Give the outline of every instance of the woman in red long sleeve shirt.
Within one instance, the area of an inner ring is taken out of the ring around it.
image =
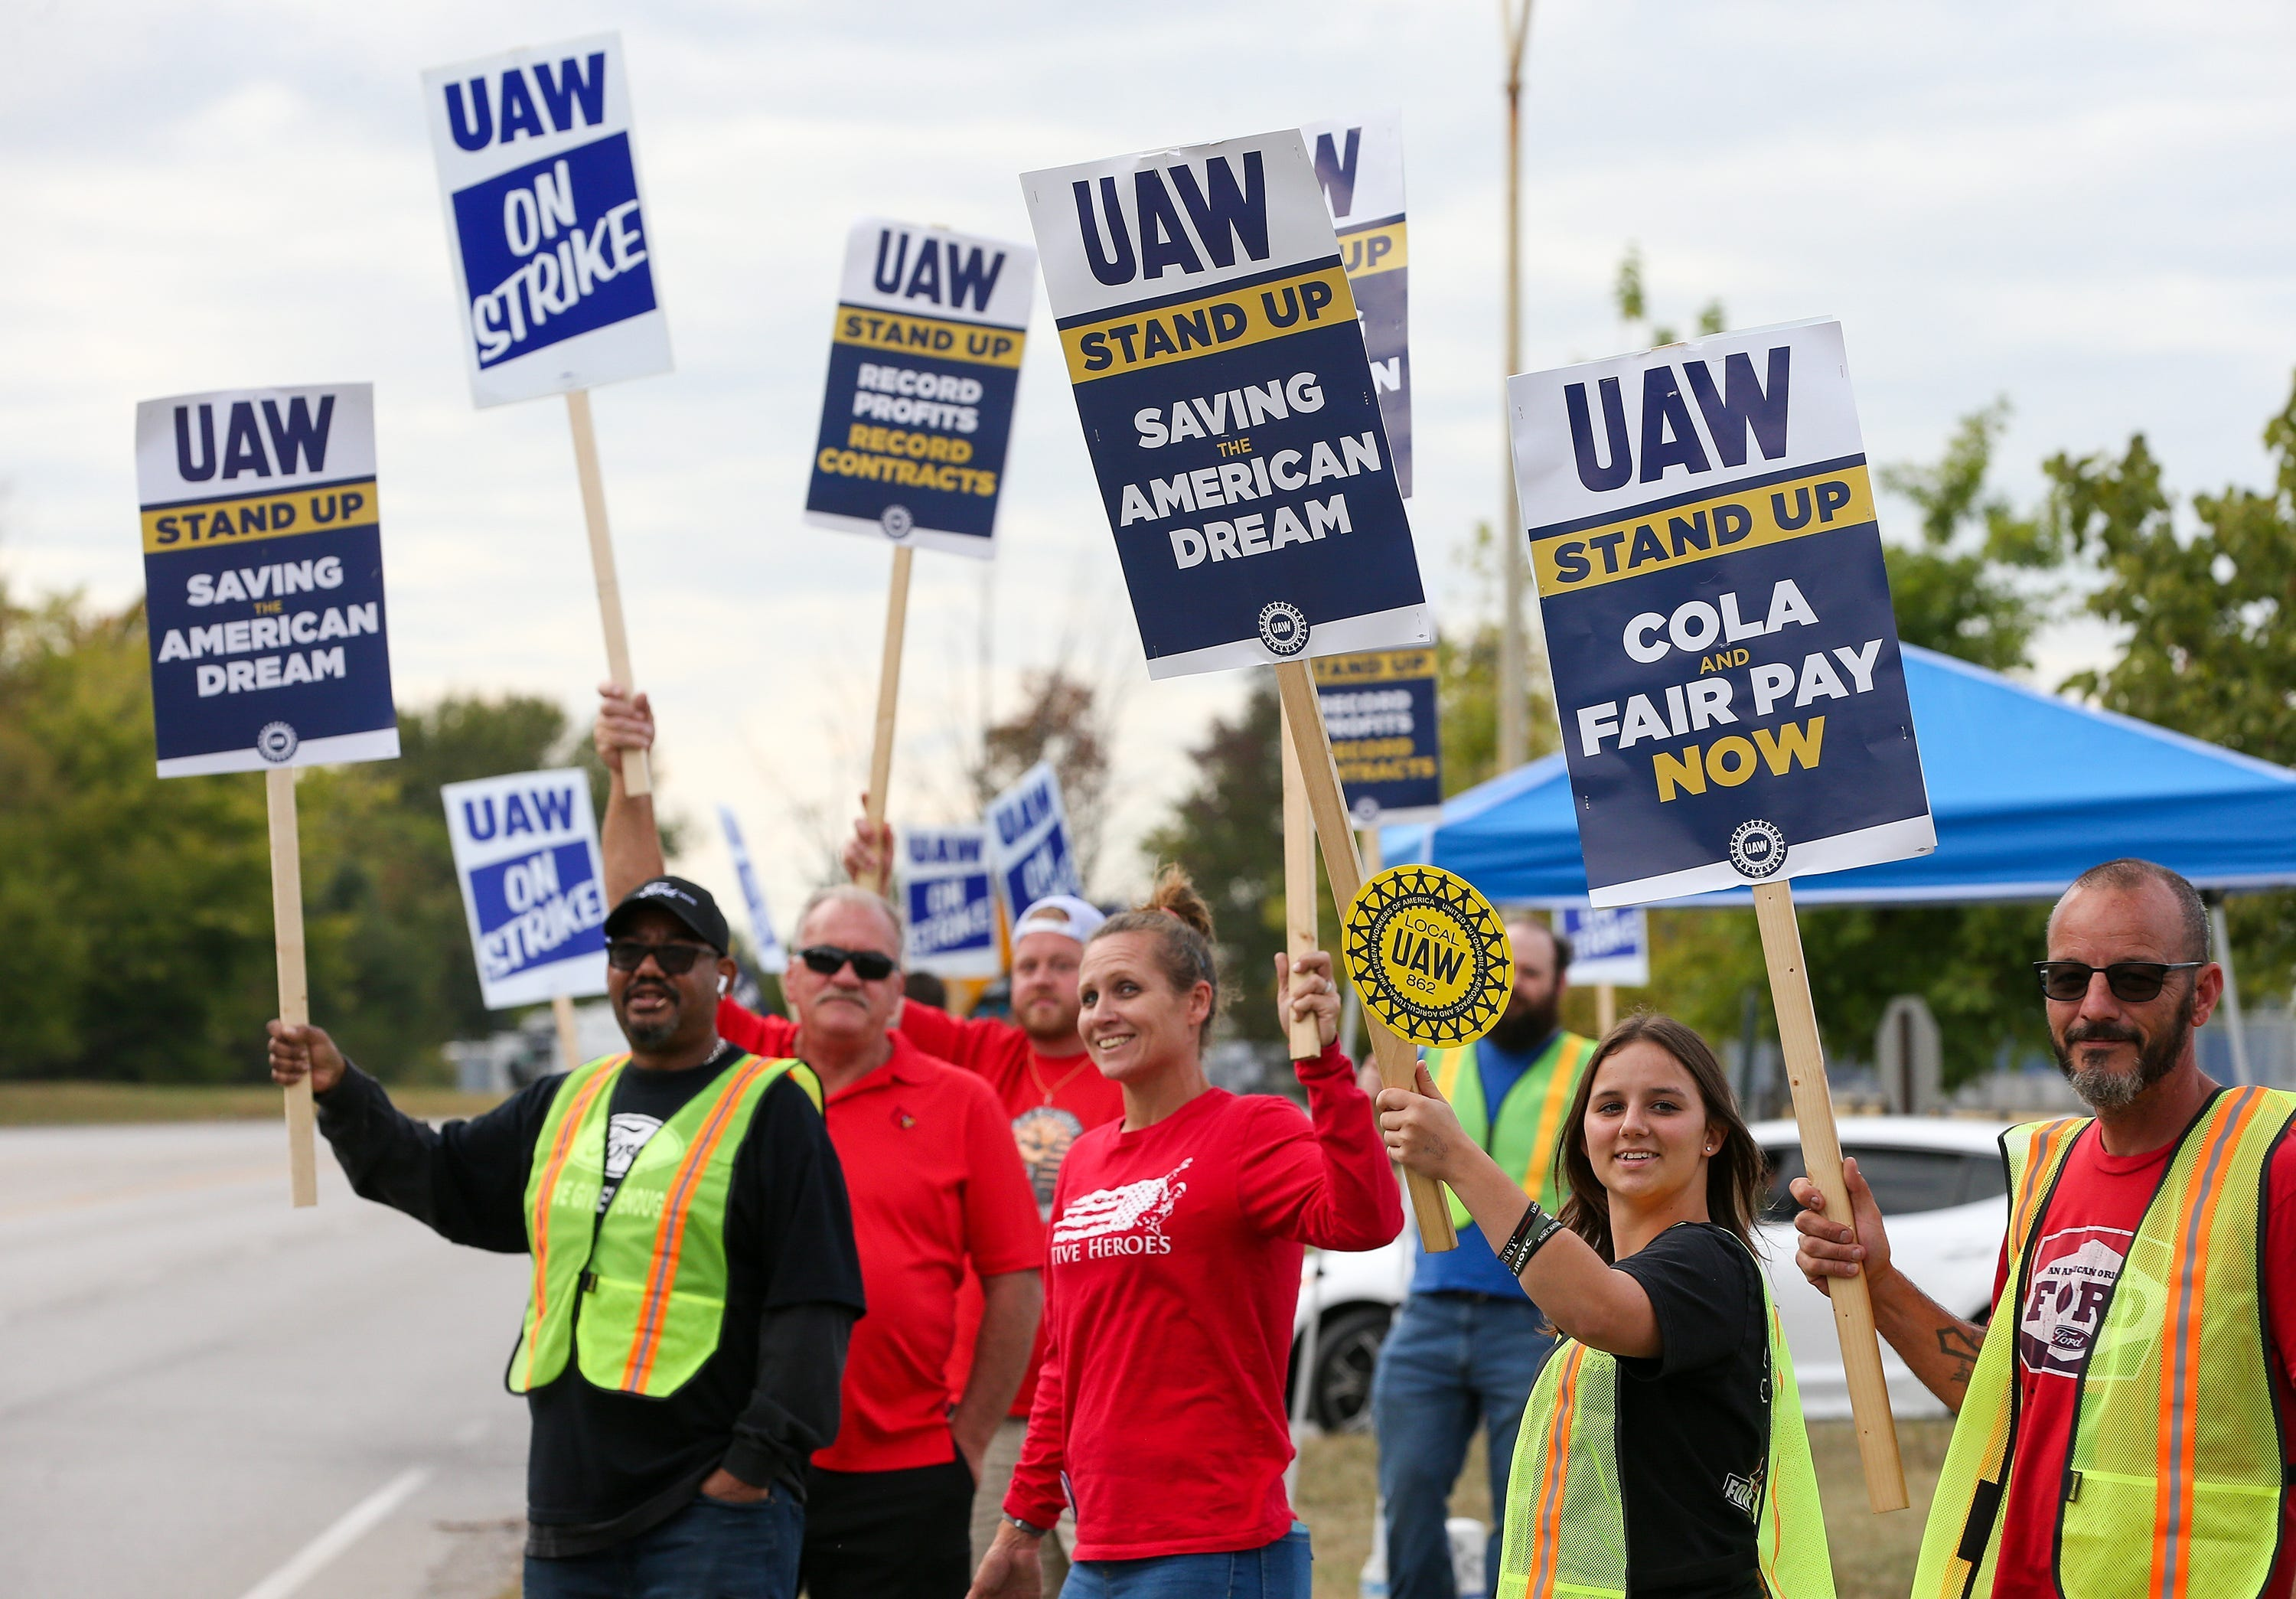
[[[1037,1540],[1072,1501],[1078,1531],[1065,1599],[1104,1599],[1117,1582],[1143,1599],[1307,1599],[1310,1577],[1307,1529],[1294,1521],[1282,1480],[1292,1454],[1283,1389],[1304,1244],[1357,1251],[1389,1242],[1402,1228],[1399,1194],[1368,1103],[1334,1039],[1338,1005],[1327,955],[1304,955],[1286,979],[1291,1009],[1316,1018],[1324,1048],[1317,1059],[1294,1062],[1313,1119],[1275,1095],[1237,1096],[1209,1085],[1201,1054],[1219,1003],[1210,913],[1181,872],[1167,867],[1146,906],[1109,920],[1086,945],[1079,974],[1080,1031],[1099,1070],[1123,1089],[1125,1116],[1081,1136],[1068,1154],[1055,1189],[1045,1319],[1051,1333],[1022,1457],[1005,1502],[1006,1519],[974,1578],[973,1599],[1035,1599]]]

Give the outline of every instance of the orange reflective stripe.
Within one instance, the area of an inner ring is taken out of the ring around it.
[[[624,1055],[602,1067],[581,1086],[562,1121],[537,1193],[534,1213],[529,1219],[533,1264],[530,1327],[538,1333],[547,1309],[547,1264],[550,1237],[549,1220],[556,1184],[591,1103],[629,1056]],[[530,1385],[538,1337],[530,1336],[527,1342],[527,1369],[524,1381]]]
[[[1533,1565],[1525,1599],[1551,1599],[1559,1573],[1561,1513],[1570,1460],[1569,1446],[1578,1381],[1586,1347],[1574,1343],[1570,1348],[1558,1383],[1555,1407],[1549,1422],[1542,1456],[1547,1475],[1542,1488],[1532,1538]]]
[[[1554,1166],[1554,1137],[1576,1081],[1577,1069],[1592,1049],[1590,1046],[1582,1050],[1578,1041],[1567,1036],[1558,1043],[1557,1057],[1542,1105],[1533,1144],[1533,1156],[1526,1167],[1521,1186],[1534,1200],[1540,1196]]]
[[[2027,1168],[2023,1174],[2012,1218],[2011,1253],[2021,1254],[2035,1218],[2034,1209],[2046,1185],[2058,1149],[2070,1131],[2086,1123],[2074,1120],[2062,1120],[2044,1125],[2032,1138]]]
[[[770,1064],[754,1056],[723,1090],[684,1157],[666,1196],[655,1238],[653,1264],[639,1310],[636,1330],[619,1386],[625,1391],[640,1391],[658,1350],[668,1301],[670,1284],[674,1282],[692,1197],[743,1092]]]
[[[2195,1189],[2168,1275],[2172,1303],[2168,1353],[2161,1364],[2161,1428],[2159,1439],[2151,1591],[2161,1599],[2185,1599],[2188,1586],[2200,1368],[2199,1350],[2207,1265],[2226,1160],[2264,1101],[2262,1089],[2245,1088],[2228,1091],[2217,1108],[2195,1164]]]

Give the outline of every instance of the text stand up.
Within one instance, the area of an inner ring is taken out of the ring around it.
[[[1279,693],[1335,905],[1351,904],[1363,886],[1363,870],[1318,701],[1308,665],[1296,660],[1275,665]],[[1457,1241],[1443,1186],[1433,1179],[1406,1169],[1406,1187],[1425,1250],[1440,1253],[1456,1247]],[[1415,1047],[1395,1034],[1365,1007],[1371,1040],[1383,1086],[1415,1090],[1417,1058]]]
[[[582,1064],[576,1017],[572,997],[562,994],[554,996],[552,1002],[556,1035],[563,1064],[568,1071],[575,1070]]]
[[[880,838],[887,810],[900,674],[914,550],[903,545],[893,551],[868,784],[864,804],[870,838]],[[889,892],[892,863],[889,850],[881,858],[876,888],[880,893]]]
[[[309,1013],[300,877],[295,767],[276,766],[266,773],[280,1019],[290,1029],[308,1026]],[[302,1208],[316,1205],[316,1171],[314,1134],[314,1098],[308,1074],[284,1089],[292,1207]]]
[[[1852,1217],[1803,951],[1789,882],[1758,882],[1752,890],[1775,1011],[1781,1050],[1791,1089],[1807,1175],[1824,1197],[1827,1215],[1848,1224]],[[1866,1279],[1863,1276],[1831,1279],[1830,1294],[1871,1507],[1876,1513],[1905,1509],[1908,1501]]]
[[[611,678],[625,691],[635,691],[636,682],[630,661],[622,605],[587,390],[567,390],[566,398],[589,545],[599,602]],[[651,794],[650,758],[646,750],[625,750],[622,773],[626,792],[634,798]]]
[[[1313,823],[1288,712],[1279,707],[1283,809],[1283,833],[1287,953],[1292,961],[1317,947],[1316,848]],[[1295,1018],[1287,1008],[1283,1019],[1292,1059],[1312,1059],[1322,1053],[1317,1026],[1313,1017]]]

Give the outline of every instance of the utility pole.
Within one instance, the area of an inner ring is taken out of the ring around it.
[[[1527,694],[1529,666],[1524,623],[1526,576],[1523,542],[1512,458],[1511,429],[1503,381],[1501,391],[1502,485],[1501,516],[1497,528],[1502,566],[1504,601],[1496,685],[1498,764],[1502,771],[1513,770],[1528,758]],[[1506,62],[1506,173],[1504,379],[1521,370],[1521,111],[1523,62],[1534,0],[1501,0],[1501,16]]]

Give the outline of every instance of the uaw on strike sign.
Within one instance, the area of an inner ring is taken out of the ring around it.
[[[444,785],[441,791],[485,1004],[499,1010],[566,996],[594,996],[606,991],[603,924],[607,913],[602,862],[587,778],[578,768],[524,773]]]
[[[618,35],[605,34],[435,69],[422,75],[427,116],[442,187],[463,331],[463,347],[474,402],[486,406],[668,371],[672,363],[637,175],[627,78]]]
[[[162,777],[394,758],[399,753],[387,643],[371,385],[357,383],[195,394],[142,402],[136,412],[136,451],[158,766]]]
[[[1634,904],[1896,859],[1933,849],[1935,840],[1907,699],[1874,507],[1838,323],[1820,321],[1759,329],[1509,380],[1513,455],[1593,905]]]
[[[806,521],[818,525],[984,558],[989,557],[1035,279],[1035,251],[1025,246],[873,218],[857,225],[849,241],[832,337],[824,402],[807,500]]]
[[[1312,162],[1296,129],[1026,174],[1022,181],[1069,373],[1153,678],[1337,652],[1432,642],[1433,632],[1351,291]]]

